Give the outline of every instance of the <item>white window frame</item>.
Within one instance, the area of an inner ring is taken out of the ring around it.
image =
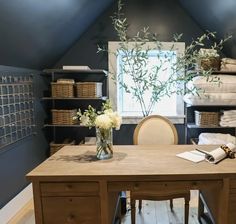
[[[109,81],[108,89],[109,94],[109,98],[111,101],[114,110],[117,110],[117,95],[118,91],[117,82],[113,79],[116,79],[115,75],[117,74],[117,61],[116,52],[118,52],[120,45],[121,42],[115,41],[109,41],[108,44],[108,69],[110,74],[108,79]],[[185,115],[184,114],[184,105],[183,96],[179,95],[177,97],[177,111],[178,115],[174,116],[165,116],[169,119],[175,124],[183,124],[184,122]],[[167,50],[172,49],[176,51],[177,55],[177,57],[180,56],[184,54],[185,47],[185,43],[183,42],[161,42],[162,46],[163,46],[162,50]],[[122,123],[127,124],[135,124],[139,123],[143,116],[123,116],[122,119],[123,119]],[[149,47],[153,49],[156,46],[154,42],[149,42],[147,46],[145,47]],[[135,43],[131,42],[129,42],[130,46],[131,46]],[[180,86],[180,88],[184,88],[184,86]]]

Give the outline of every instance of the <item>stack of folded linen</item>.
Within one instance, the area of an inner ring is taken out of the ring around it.
[[[199,138],[198,143],[199,145],[210,144],[216,145],[221,144],[226,144],[230,142],[231,143],[235,144],[236,142],[236,137],[233,136],[229,134],[215,133],[201,133],[198,138]]]
[[[187,84],[187,88],[191,90],[195,88],[197,89],[198,94],[192,94],[192,93],[184,95],[184,101],[189,104],[192,105],[235,105],[236,103],[236,76],[232,75],[220,74],[216,75],[213,75],[209,77],[201,76],[197,76],[193,78],[193,80],[188,83]]]
[[[220,70],[223,71],[236,71],[236,59],[230,58],[223,58],[221,59],[221,63]]]
[[[236,127],[236,110],[225,110],[224,109],[223,114],[220,119],[220,126],[227,127]]]

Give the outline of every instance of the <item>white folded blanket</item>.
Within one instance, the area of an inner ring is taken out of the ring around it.
[[[216,75],[213,75],[209,77],[203,76],[197,76],[195,77],[190,81],[186,84],[186,87],[191,90],[195,87],[196,88],[201,90],[201,92],[212,93],[231,93],[236,92],[236,76],[232,75],[220,74]]]
[[[203,93],[205,94],[200,94],[200,96],[191,94],[185,94],[183,98],[183,99],[187,104],[194,105],[236,105],[236,93]]]
[[[236,121],[231,121],[227,122],[225,121],[221,121],[219,122],[220,126],[225,127],[236,127]]]
[[[225,117],[226,116],[236,115],[236,110],[224,110],[223,112]]]
[[[224,64],[222,63],[220,67],[220,70],[223,71],[236,71],[236,64]]]
[[[236,123],[236,116],[232,116],[226,117],[223,116],[225,115],[221,116],[220,121],[227,122],[234,122],[235,121]]]
[[[236,138],[233,136],[229,134],[215,133],[202,133],[199,135],[199,139],[198,143],[199,145],[210,144],[217,144],[217,145],[231,143],[236,144]]]
[[[230,58],[222,58],[221,61],[226,64],[235,64],[236,66],[236,59]]]

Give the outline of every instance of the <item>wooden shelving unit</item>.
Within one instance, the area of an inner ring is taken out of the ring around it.
[[[81,109],[81,111],[86,110],[88,105],[91,105],[99,111],[103,102],[108,99],[108,91],[107,74],[108,74],[105,70],[95,69],[76,70],[54,69],[44,69],[42,75],[47,76],[50,83],[56,83],[58,79],[73,79],[75,83],[88,82],[97,82],[102,83],[102,97],[77,97],[77,91],[74,91],[74,97],[60,97],[52,96],[51,91],[49,90],[45,92],[45,96],[41,98],[43,102],[47,108],[49,115],[46,122],[44,126],[47,130],[50,136],[49,138],[49,142],[60,145],[64,146],[63,141],[65,139],[69,139],[76,144],[80,144],[84,137],[89,136],[95,136],[95,130],[78,124],[67,124],[64,121],[63,124],[56,122],[58,124],[53,124],[52,120],[52,111],[59,110],[70,110]],[[74,90],[78,90],[76,84],[73,84]]]

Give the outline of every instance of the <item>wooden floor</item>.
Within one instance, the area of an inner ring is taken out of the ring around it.
[[[141,213],[136,212],[136,224],[183,224],[183,212],[184,203],[183,199],[174,199],[174,212],[170,211],[169,203],[166,201],[161,201],[157,202],[151,201],[143,201],[143,208]],[[35,224],[34,217],[33,201],[31,201],[7,224]],[[199,224],[197,217],[198,191],[191,191],[190,211],[189,220],[189,224]],[[123,218],[121,224],[131,224],[130,215],[130,210],[129,199],[127,205],[128,212]]]

